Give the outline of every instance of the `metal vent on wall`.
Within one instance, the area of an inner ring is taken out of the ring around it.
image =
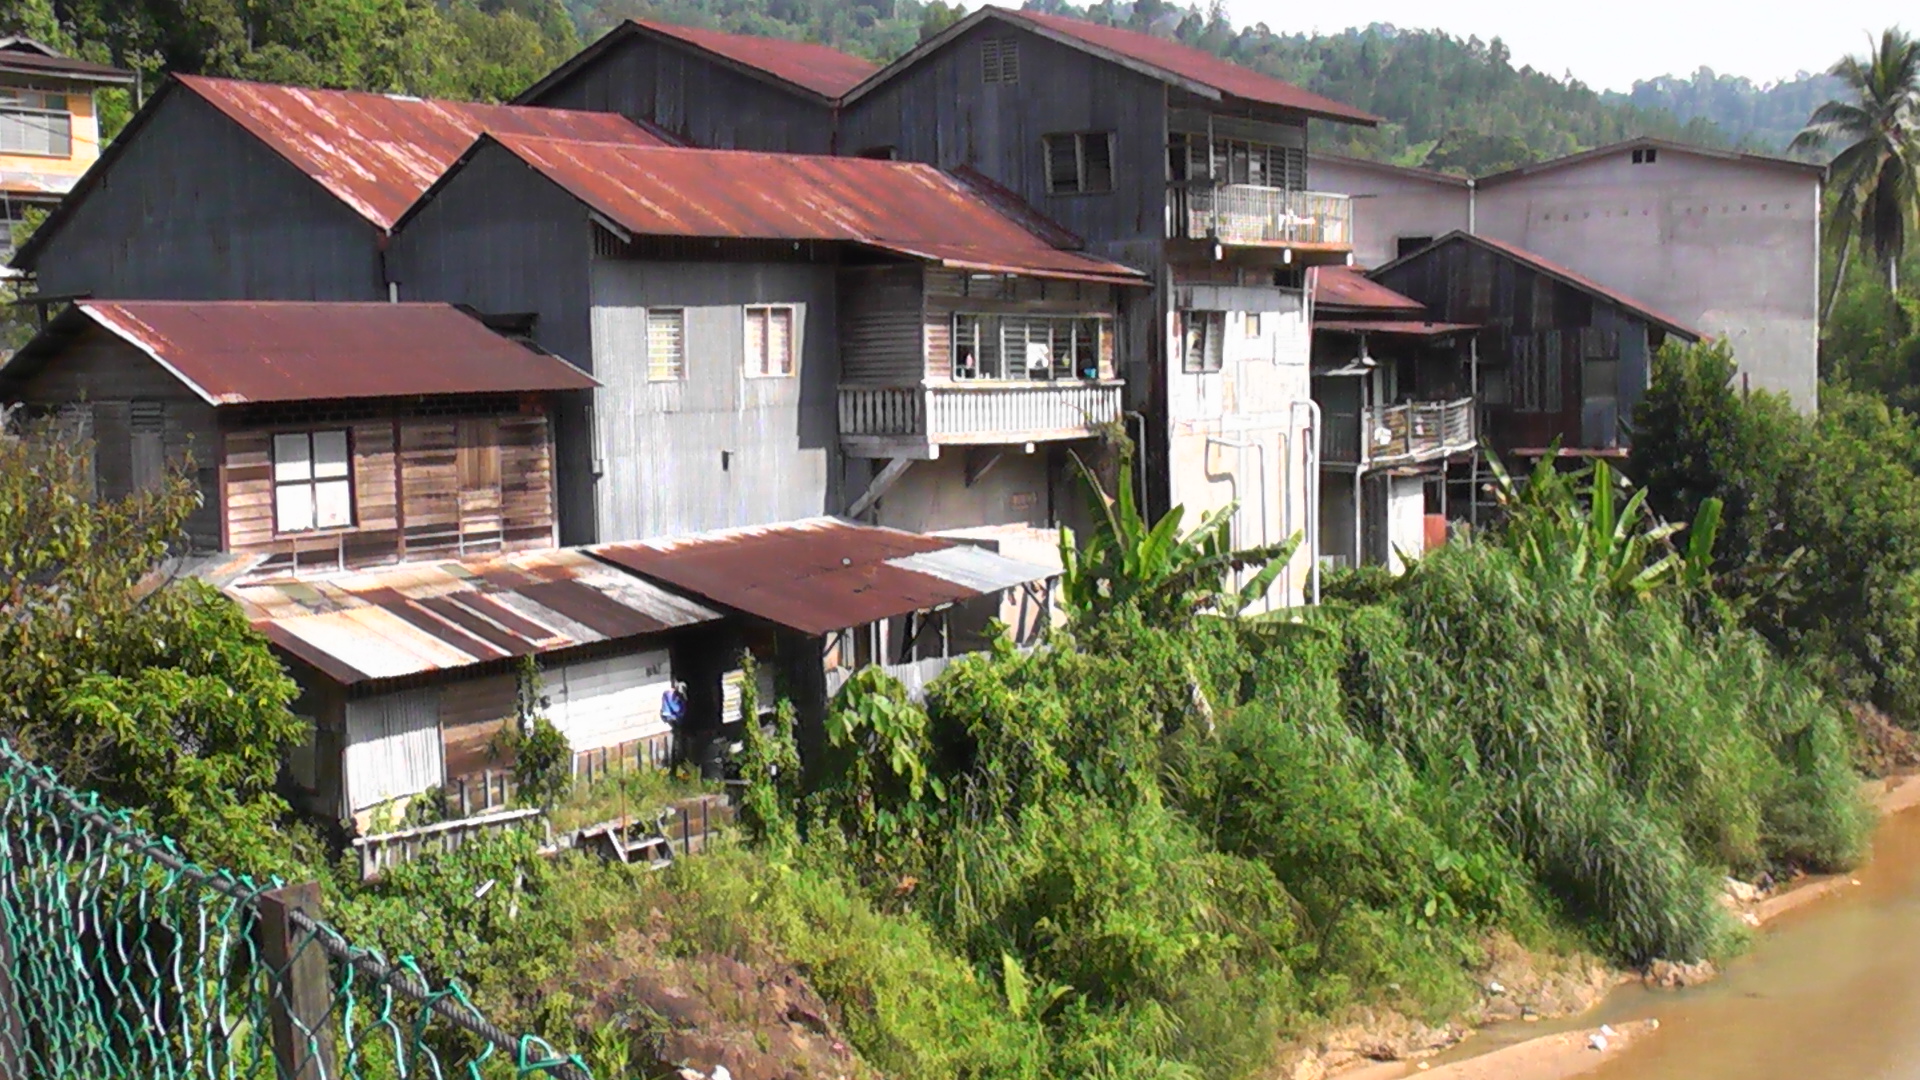
[[[987,38],[981,42],[982,76],[983,83],[1017,83],[1019,78],[1019,42],[1014,38]]]

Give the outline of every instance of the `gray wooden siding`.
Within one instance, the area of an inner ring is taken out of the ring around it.
[[[222,114],[191,93],[175,89],[37,259],[38,285],[44,294],[175,299],[375,300],[384,298],[376,228]]]
[[[625,40],[530,104],[583,110],[616,112],[635,120],[651,122],[697,147],[825,154],[833,151],[834,118],[830,107],[665,43],[638,36]]]
[[[1166,88],[1158,81],[1001,22],[988,20],[843,111],[840,150],[851,154],[871,146],[895,146],[899,158],[950,167],[971,165],[1096,246],[1145,238],[1161,241],[1165,234],[1166,151]],[[1079,131],[1114,131],[1114,191],[1108,194],[1055,196],[1047,194],[1043,135]],[[983,37],[1012,37],[1020,41],[1019,81],[1012,84],[983,84],[980,50]]]
[[[1098,283],[1021,277],[988,279],[986,292],[972,284],[966,272],[929,268],[926,272],[925,298],[926,378],[934,382],[953,382],[952,355],[954,314],[961,312],[988,314],[1040,314],[1104,317],[1100,351],[1100,378],[1116,378],[1116,288]]]
[[[926,372],[926,343],[923,332],[922,268],[918,265],[879,267],[847,267],[840,271],[840,331],[842,351],[842,382],[851,385],[884,386],[912,386],[920,383]]]
[[[595,407],[603,473],[598,490],[602,540],[616,541],[778,521],[839,511],[830,477],[835,476],[837,355],[835,267],[803,264],[650,262],[598,258],[592,263],[596,376],[603,382]],[[799,370],[792,378],[748,378],[745,373],[744,307],[749,304],[790,304],[796,308]],[[646,312],[649,307],[676,307],[684,311],[687,376],[675,382],[649,382],[646,361]]]
[[[468,304],[486,313],[535,313],[534,338],[542,347],[591,372],[595,369],[589,317],[591,228],[586,211],[576,200],[499,147],[488,147],[455,176],[393,239],[386,258],[403,300],[437,300]],[[600,538],[596,530],[588,394],[558,395],[553,416],[561,543],[582,544]]]
[[[221,547],[221,507],[217,471],[221,440],[214,409],[146,355],[105,330],[90,328],[73,341],[56,360],[9,395],[34,406],[57,407],[78,404],[87,411],[94,442],[94,469],[99,495],[117,499],[132,493],[136,474],[152,463],[148,456],[159,450],[161,466],[175,467],[190,462],[204,502],[188,519],[187,530],[196,550],[213,551]]]
[[[1382,283],[1425,304],[1439,320],[1484,324],[1479,340],[1482,396],[1495,449],[1542,448],[1557,440],[1565,447],[1603,448],[1627,445],[1624,422],[1644,395],[1650,377],[1650,355],[1664,334],[1624,307],[1565,284],[1516,261],[1462,240],[1439,246],[1382,274]]]

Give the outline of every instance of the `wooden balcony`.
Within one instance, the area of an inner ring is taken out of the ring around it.
[[[1367,468],[1384,467],[1430,461],[1473,450],[1477,444],[1474,400],[1466,398],[1442,402],[1416,402],[1362,410],[1358,415],[1351,412],[1327,412],[1322,418],[1321,455],[1324,462],[1356,465]]]
[[[999,445],[1078,439],[1094,435],[1099,426],[1115,422],[1122,412],[1122,381],[1061,380],[1022,382],[1016,381],[908,387],[841,386],[837,402],[842,445],[853,456],[934,459],[942,446]]]
[[[1169,226],[1171,238],[1213,241],[1225,245],[1283,247],[1344,251],[1352,249],[1352,203],[1348,195],[1302,191],[1243,184],[1191,183],[1169,187]]]

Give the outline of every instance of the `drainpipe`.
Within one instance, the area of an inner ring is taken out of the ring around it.
[[[1206,441],[1209,448],[1215,445],[1233,448],[1240,451],[1251,449],[1257,451],[1259,464],[1259,483],[1261,516],[1260,523],[1261,547],[1270,545],[1267,473],[1264,444],[1257,441],[1235,440],[1209,435]],[[1271,597],[1262,597],[1263,610],[1271,611]]]
[[[1477,235],[1477,181],[1471,177],[1466,180],[1469,195],[1467,232],[1471,235]]]
[[[1303,408],[1308,411],[1309,423],[1301,431],[1301,459],[1306,475],[1306,499],[1305,520],[1306,544],[1310,559],[1309,570],[1310,603],[1317,606],[1320,602],[1320,552],[1319,523],[1321,482],[1317,439],[1322,416],[1319,403],[1309,400],[1290,402],[1289,414],[1290,424],[1295,410]]]

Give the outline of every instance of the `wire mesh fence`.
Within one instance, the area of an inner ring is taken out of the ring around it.
[[[542,1076],[565,1080],[592,1080],[582,1061],[530,1036],[516,1036],[489,1023],[456,983],[432,984],[405,956],[391,961],[354,945],[318,917],[319,886],[266,883],[192,863],[168,840],[140,830],[125,813],[103,808],[94,796],[73,791],[0,740],[0,1040],[0,1077],[105,1080],[187,1077],[298,1080]]]

